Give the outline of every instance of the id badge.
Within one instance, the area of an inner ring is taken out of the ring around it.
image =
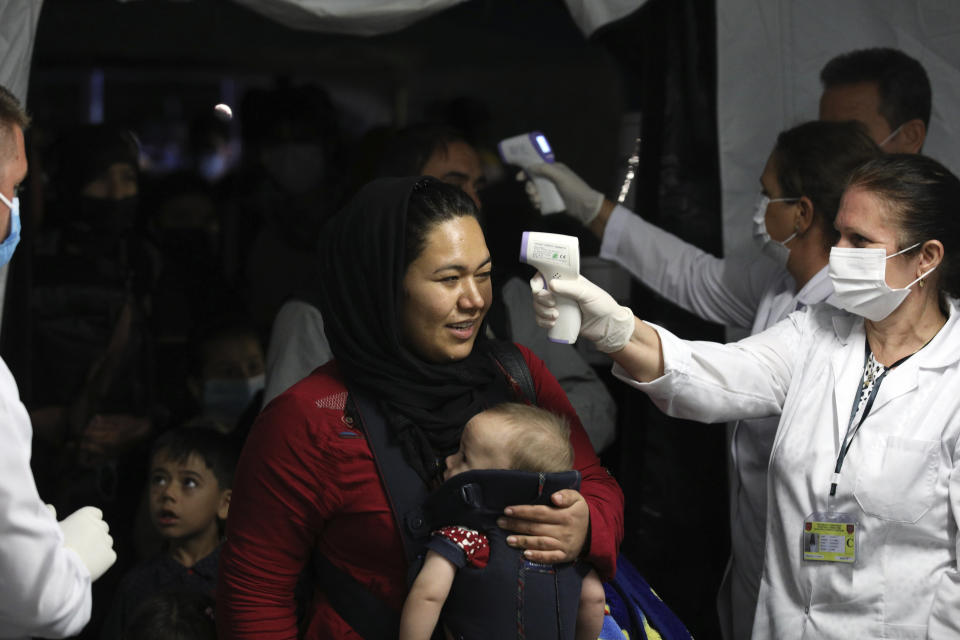
[[[801,540],[802,556],[805,561],[838,562],[852,564],[856,559],[859,524],[853,516],[845,513],[829,512],[815,512],[805,519]]]

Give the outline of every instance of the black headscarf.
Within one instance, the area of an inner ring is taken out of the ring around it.
[[[509,386],[486,350],[482,334],[468,357],[455,363],[434,364],[421,359],[403,344],[401,314],[405,296],[402,285],[405,274],[405,233],[408,203],[415,189],[450,188],[431,178],[382,178],[367,184],[325,228],[321,242],[319,297],[325,332],[345,382],[378,401],[409,462],[425,480],[434,479],[439,470],[436,457],[456,451],[464,424],[476,413],[510,398]]]

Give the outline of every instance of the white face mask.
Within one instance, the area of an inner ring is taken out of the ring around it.
[[[756,201],[753,219],[753,237],[759,249],[783,268],[787,265],[790,249],[785,245],[799,234],[796,231],[787,238],[781,242],[772,239],[766,229],[765,218],[767,208],[770,203],[777,202],[787,202],[798,201],[800,198],[780,198],[772,199],[761,193]]]
[[[903,301],[910,292],[910,287],[931,273],[935,268],[928,271],[903,288],[891,289],[885,280],[885,261],[918,246],[922,243],[917,243],[888,257],[884,248],[845,248],[833,247],[830,254],[828,270],[835,292],[827,299],[827,303],[875,322],[882,320],[891,314]]]

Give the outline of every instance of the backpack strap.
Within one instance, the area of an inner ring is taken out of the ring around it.
[[[424,543],[429,538],[430,528],[424,515],[423,506],[429,493],[425,484],[403,457],[402,451],[393,438],[386,419],[373,400],[361,392],[350,388],[346,410],[365,434],[400,534],[408,567],[407,585],[411,584],[420,569],[425,551]],[[378,597],[372,594],[351,575],[335,566],[323,554],[315,554],[314,565],[320,584],[333,608],[352,628],[366,640],[392,640],[398,636],[400,615]]]
[[[350,394],[359,424],[365,434],[401,535],[407,562],[412,572],[408,577],[408,586],[419,570],[423,552],[423,542],[429,537],[430,527],[424,516],[423,505],[429,494],[428,487],[404,458],[402,450],[396,441],[386,419],[374,401],[363,393],[351,389]]]
[[[332,564],[325,555],[318,553],[314,555],[314,568],[319,579],[319,585],[332,607],[343,620],[347,622],[353,630],[366,640],[391,640],[397,638],[399,630],[400,615],[379,598],[371,593],[351,575]],[[306,629],[301,629],[302,634]]]
[[[493,358],[503,374],[506,376],[518,398],[531,405],[537,406],[537,397],[535,385],[527,363],[518,347],[512,342],[496,340],[487,341],[489,355]]]

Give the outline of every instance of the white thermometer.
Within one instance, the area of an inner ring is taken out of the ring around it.
[[[524,231],[522,237],[520,261],[535,267],[544,279],[545,283],[552,279],[578,280],[580,267],[579,243],[577,237],[565,235],[530,231]],[[548,332],[548,339],[555,343],[573,344],[578,336],[581,323],[581,310],[574,300],[555,294],[559,316],[555,324]]]
[[[498,143],[498,151],[504,163],[516,165],[524,169],[532,165],[542,163],[553,163],[555,159],[554,154],[544,134],[538,131],[534,131],[504,139]],[[549,179],[538,177],[532,177],[533,182],[539,192],[541,213],[546,214],[558,213],[565,210],[565,205],[554,184]]]

